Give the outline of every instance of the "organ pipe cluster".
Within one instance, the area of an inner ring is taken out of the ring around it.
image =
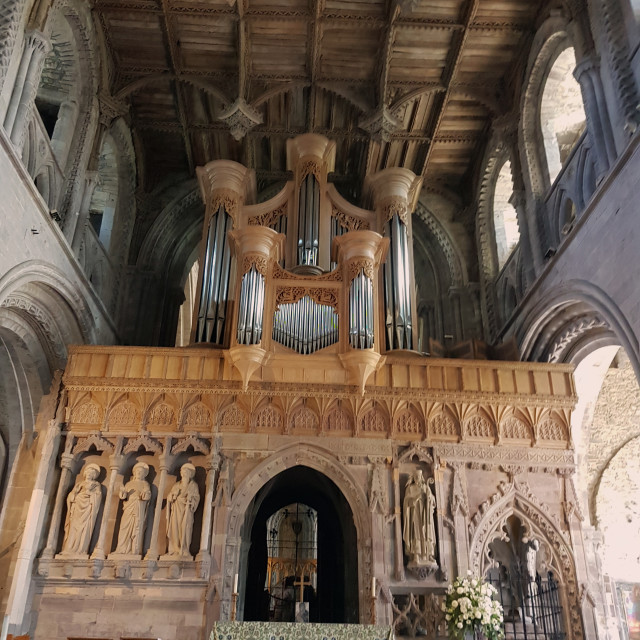
[[[209,218],[206,240],[206,249],[204,253],[204,267],[202,271],[200,302],[195,335],[195,342],[222,345],[224,340],[231,269],[231,256],[227,233],[231,230],[232,220],[222,204],[216,213]]]
[[[298,265],[307,265],[318,266],[319,235],[320,199],[319,185],[313,173],[309,173],[301,183],[299,195],[298,220]]]
[[[356,349],[368,349],[374,347],[374,319],[373,286],[371,279],[365,273],[363,268],[359,274],[351,281],[349,291],[349,340],[350,346]]]
[[[384,267],[385,307],[385,318],[387,345],[388,350],[399,349],[412,349],[411,275],[407,228],[396,213],[385,225],[385,234],[390,240],[389,254]]]
[[[262,336],[264,305],[265,283],[264,276],[252,265],[250,270],[244,274],[241,286],[237,328],[237,344],[250,345],[260,344]]]
[[[309,354],[338,342],[339,336],[338,316],[332,306],[317,303],[308,296],[304,296],[298,302],[281,304],[275,311],[273,321],[273,340],[302,354]]]

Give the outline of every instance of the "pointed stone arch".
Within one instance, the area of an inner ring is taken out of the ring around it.
[[[489,553],[489,545],[500,533],[508,518],[513,515],[517,516],[534,535],[545,541],[552,557],[551,565],[557,571],[563,612],[565,630],[567,637],[576,640],[582,640],[584,633],[581,613],[582,604],[576,572],[575,562],[570,543],[561,530],[558,522],[553,520],[526,484],[515,481],[511,483],[501,483],[499,491],[482,504],[472,519],[470,526],[469,566],[476,575],[483,576],[493,563]]]
[[[233,576],[238,572],[245,515],[251,503],[261,488],[283,471],[298,466],[307,467],[322,474],[331,480],[342,494],[351,510],[356,531],[357,540],[359,576],[359,608],[361,620],[366,620],[368,608],[367,585],[371,584],[372,571],[371,550],[371,517],[366,494],[347,468],[326,449],[307,443],[296,443],[275,452],[251,471],[238,485],[231,499],[228,512],[224,561],[220,571],[224,578],[221,587],[221,619],[229,618]]]

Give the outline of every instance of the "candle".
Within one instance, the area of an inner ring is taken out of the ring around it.
[[[238,593],[238,575],[236,572],[234,579],[233,589],[233,593],[236,594]]]
[[[371,595],[374,599],[376,596],[376,579],[374,575],[372,578],[371,593]]]

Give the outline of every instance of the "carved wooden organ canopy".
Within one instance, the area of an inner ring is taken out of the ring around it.
[[[344,355],[355,350],[380,354],[390,350],[415,348],[414,320],[416,308],[412,247],[411,218],[423,181],[406,168],[389,168],[367,177],[364,191],[372,209],[358,208],[342,198],[326,177],[334,169],[335,143],[321,136],[309,133],[287,141],[287,164],[294,177],[276,196],[261,204],[251,204],[255,198],[255,174],[240,164],[220,159],[196,170],[206,207],[198,297],[194,313],[192,343],[208,343],[238,351],[236,347],[253,347],[256,353],[291,350],[300,354],[309,354],[324,349]]]

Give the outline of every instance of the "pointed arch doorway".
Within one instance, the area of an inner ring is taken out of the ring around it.
[[[292,616],[293,606],[283,608],[279,601],[266,593],[271,587],[267,582],[267,569],[272,536],[268,530],[267,522],[273,527],[274,515],[288,510],[291,514],[292,532],[304,518],[315,518],[317,552],[316,579],[297,566],[299,575],[280,575],[279,580],[288,584],[288,593],[280,592],[277,598],[284,596],[299,601],[301,587],[290,582],[311,582],[310,586],[302,586],[304,598],[310,601],[310,620],[320,622],[359,623],[358,604],[358,571],[357,536],[352,511],[345,497],[332,480],[320,472],[305,466],[298,465],[281,472],[260,489],[247,509],[244,522],[243,548],[240,570],[245,572],[244,620],[272,620],[278,604],[280,608],[279,618]],[[299,558],[305,551],[298,547]]]

